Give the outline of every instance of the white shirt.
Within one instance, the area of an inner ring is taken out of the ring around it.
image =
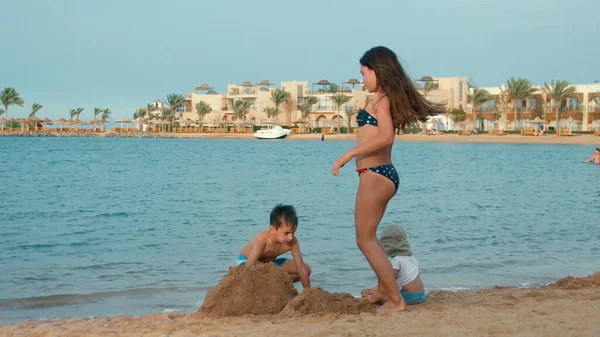
[[[419,263],[417,259],[413,256],[394,256],[390,261],[394,270],[400,270],[396,278],[396,282],[400,289],[405,285],[411,282],[416,279],[419,274]]]

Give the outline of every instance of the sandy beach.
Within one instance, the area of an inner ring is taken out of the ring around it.
[[[330,313],[322,314],[289,314],[231,317],[210,317],[200,313],[171,313],[134,317],[121,316],[80,319],[63,319],[40,322],[26,322],[18,324],[0,326],[0,336],[230,336],[460,336],[600,336],[600,271],[585,278],[566,277],[553,284],[538,288],[526,289],[497,287],[488,289],[456,292],[444,291],[431,291],[425,304],[410,306],[406,312],[383,316],[371,313],[351,314]]]
[[[502,136],[495,136],[484,134],[467,136],[454,134],[437,135],[406,134],[396,136],[396,142],[440,142],[463,143],[498,143],[521,144],[569,144],[592,145],[600,145],[600,137],[590,134],[580,134],[568,137],[552,135],[538,136],[524,136],[517,134],[510,134]],[[43,134],[39,133],[13,133],[11,134],[4,132],[0,136],[15,137],[42,137],[46,136],[55,137],[82,137],[105,138],[173,138],[196,139],[255,139],[252,133],[128,133],[121,134],[112,132],[102,133],[47,133]],[[322,135],[317,133],[311,134],[291,134],[284,140],[321,140]],[[326,141],[342,141],[355,140],[357,135],[351,134],[329,134],[324,137]]]

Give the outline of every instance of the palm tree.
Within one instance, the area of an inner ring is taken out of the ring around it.
[[[196,112],[198,115],[200,123],[200,131],[202,131],[203,126],[202,124],[204,116],[212,112],[212,110],[211,106],[207,103],[203,101],[199,101],[195,106]]]
[[[70,121],[68,122],[73,122],[73,116],[74,118],[77,114],[77,109],[70,109],[69,111]],[[77,124],[76,121],[75,124]],[[72,125],[71,126],[72,128]]]
[[[573,94],[577,89],[566,80],[552,80],[550,84],[544,83],[543,89],[546,94],[551,95],[552,101],[555,107],[556,111],[555,119],[556,118],[555,126],[555,130],[558,130],[559,118],[559,109],[562,110],[562,103],[564,99]]]
[[[515,107],[515,101],[527,99],[535,93],[537,89],[533,87],[532,83],[528,80],[520,77],[516,79],[514,76],[507,80],[506,87],[507,94],[511,101],[512,108],[514,109],[515,117],[515,129],[517,129],[516,125],[518,120],[518,103]]]
[[[112,113],[110,109],[103,109],[101,119],[103,127],[102,126],[102,131],[105,132],[106,130],[106,122],[109,117],[110,117],[111,113]]]
[[[147,113],[146,109],[138,109],[134,112],[133,116],[134,120],[138,120],[138,131],[143,131],[143,121],[145,118],[147,114]]]
[[[238,119],[243,120],[244,120],[247,113],[251,105],[252,104],[248,101],[244,100],[236,100],[234,103],[234,112]]]
[[[319,102],[318,98],[314,96],[309,96],[307,97],[306,97],[303,104],[299,108],[302,114],[302,118],[307,122],[307,128],[308,126],[308,118],[312,112],[312,107]]]
[[[290,93],[280,89],[275,89],[271,94],[271,100],[274,104],[277,111],[277,114],[275,114],[276,117],[279,113],[279,106],[285,102],[287,103],[291,98],[291,94]]]
[[[95,107],[94,108],[94,113],[93,111],[94,120],[97,120],[99,115],[101,115],[103,111],[102,109]],[[96,131],[96,124],[94,121],[94,131]]]
[[[236,100],[234,103],[234,112],[235,114],[242,123],[244,122],[249,109],[251,105],[252,104],[248,101],[244,100]],[[238,125],[238,129],[239,131],[239,127]]]
[[[350,133],[351,124],[351,120],[352,116],[356,113],[356,110],[351,107],[347,106],[345,110],[345,111],[347,118],[347,133]]]
[[[32,110],[29,115],[29,118],[32,118],[37,119],[37,112],[43,107],[41,104],[35,103],[32,106]],[[32,122],[35,124],[35,128],[37,131],[37,121]]]
[[[79,124],[80,122],[79,117],[82,112],[85,109],[83,108],[78,108],[76,109],[71,109],[70,112],[70,116],[71,118],[76,117],[76,119],[75,123],[77,127],[78,130],[79,128]]]
[[[37,118],[37,112],[44,106],[35,102],[32,106],[32,110],[29,115],[29,118]]]
[[[275,119],[280,112],[277,108],[273,107],[268,107],[264,109],[264,110],[268,118],[272,118]]]
[[[3,110],[6,115],[6,119],[8,120],[8,116],[9,106],[11,105],[15,105],[23,107],[24,103],[23,99],[20,98],[19,94],[15,90],[15,89],[11,87],[7,87],[1,92],[0,93],[0,100],[4,107],[4,110]]]
[[[151,103],[148,103],[146,109],[145,108],[146,114],[146,121],[148,125],[149,128],[150,126],[150,121],[156,117],[153,113],[155,111],[159,109],[157,106]]]
[[[493,99],[491,95],[487,90],[478,87],[471,81],[467,81],[467,90],[466,94],[468,99],[473,105],[473,125],[477,120],[481,121],[480,126],[481,131],[483,131],[483,120],[476,117],[477,115],[479,106],[484,103],[488,101]]]
[[[347,96],[342,93],[338,93],[333,95],[333,101],[336,106],[337,110],[338,128],[338,132],[342,133],[341,132],[341,121],[340,112],[342,105],[346,104],[347,102],[351,100],[351,97]],[[332,128],[333,130],[333,126],[332,124]]]
[[[424,96],[427,97],[428,93],[436,89],[437,89],[437,84],[433,81],[426,81],[424,86],[423,89]]]
[[[324,92],[331,93],[335,94],[336,93],[340,91],[340,86],[334,83],[330,83],[324,87]]]
[[[176,112],[177,114],[177,109],[183,106],[185,102],[185,98],[183,95],[175,94],[171,94],[167,95],[166,100],[167,105],[168,103],[169,109],[173,112],[171,113],[167,113],[166,115],[171,118],[171,122],[175,117]]]

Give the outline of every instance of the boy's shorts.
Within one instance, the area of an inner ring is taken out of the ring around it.
[[[414,293],[405,291],[401,291],[401,294],[408,305],[421,303],[425,301],[426,297],[425,292],[423,291],[418,293]]]
[[[287,262],[287,258],[283,257],[279,257],[272,261],[276,266],[281,267],[282,267],[285,262],[286,260]],[[236,262],[236,266],[241,266],[245,265],[247,261],[247,257],[241,255],[237,258]]]

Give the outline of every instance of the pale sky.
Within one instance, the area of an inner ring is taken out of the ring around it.
[[[379,45],[387,46],[397,53],[402,64],[414,79],[426,75],[437,77],[465,76],[474,79],[479,86],[498,86],[514,75],[525,77],[537,84],[554,79],[564,79],[577,84],[592,83],[600,78],[600,1],[596,0],[453,0],[351,0],[257,1],[153,0],[21,0],[1,2],[0,10],[0,89],[13,86],[25,101],[25,108],[11,106],[8,117],[23,117],[29,113],[34,102],[45,106],[37,115],[42,118],[68,118],[68,109],[83,107],[82,120],[91,120],[94,107],[111,108],[114,119],[122,117],[131,118],[134,110],[171,93],[186,94],[202,83],[209,83],[221,94],[228,83],[255,82],[266,79],[278,85],[281,80],[306,80],[310,83],[323,79],[339,83],[350,78],[360,78],[358,60],[368,48]]]

